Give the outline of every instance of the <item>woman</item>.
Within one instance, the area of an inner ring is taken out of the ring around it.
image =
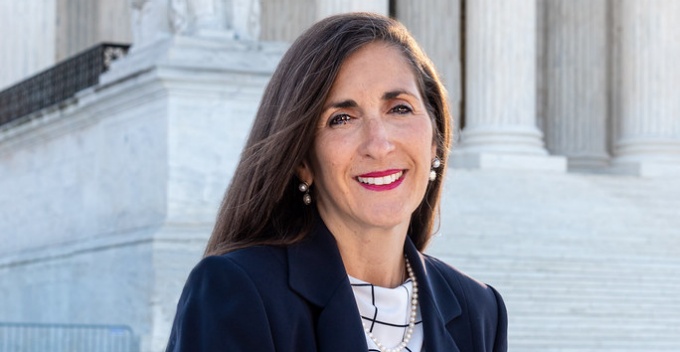
[[[280,62],[266,90],[240,162],[225,197],[203,259],[190,274],[179,303],[167,351],[506,351],[506,309],[497,291],[422,253],[432,234],[451,137],[450,119],[444,90],[430,62],[403,26],[383,16],[358,13],[334,16],[318,22],[298,38]]]

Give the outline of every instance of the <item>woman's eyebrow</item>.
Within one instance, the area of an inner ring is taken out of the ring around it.
[[[324,112],[329,109],[332,108],[351,108],[358,107],[358,105],[355,100],[349,99],[344,101],[329,103],[331,104],[326,105],[323,110]]]
[[[395,90],[393,91],[389,91],[383,94],[382,99],[384,100],[388,100],[396,98],[401,95],[403,94],[411,96],[415,96],[413,94],[405,90]]]
[[[352,99],[349,99],[337,102],[332,102],[326,105],[323,109],[324,112],[332,108],[340,108],[338,109],[347,108],[353,108],[358,107],[358,103]],[[388,100],[396,98],[403,94],[404,95],[415,96],[408,91],[404,90],[394,90],[383,93],[382,100]]]

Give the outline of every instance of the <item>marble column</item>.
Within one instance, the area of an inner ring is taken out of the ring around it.
[[[341,13],[362,11],[379,13],[388,16],[389,8],[389,0],[262,0],[261,22],[262,26],[262,40],[271,41],[281,41],[292,42],[305,30],[315,22],[328,16]]]
[[[614,169],[645,176],[668,174],[680,175],[680,66],[677,61],[680,56],[680,26],[677,21],[680,11],[680,2],[675,0],[649,0],[644,2],[635,0],[619,0],[617,10],[621,27],[617,37],[619,54],[617,64],[620,86],[616,87],[617,119],[618,132],[614,146]]]
[[[570,169],[597,171],[608,165],[606,117],[607,111],[606,38],[607,34],[606,21],[607,0],[548,0],[544,2],[546,16],[544,20],[546,25],[542,71],[544,84],[543,107],[547,148],[553,154],[567,156]]]
[[[35,0],[33,1],[0,1],[0,33],[2,33],[2,50],[0,50],[0,63],[2,63],[0,75],[0,91],[42,70],[47,68],[55,63],[55,43],[56,33],[55,26],[56,0]]]
[[[132,43],[132,36],[130,22],[130,7],[127,1],[113,1],[99,0],[98,4],[97,23],[98,42],[104,41],[118,43]]]
[[[132,28],[130,24],[131,7],[128,1],[82,0],[57,0],[57,10],[55,23],[57,31],[56,45],[58,62],[102,42],[125,43],[131,43],[133,39],[131,32]]]
[[[316,0],[315,4],[316,10],[316,18],[321,19],[339,13],[364,11],[365,12],[373,12],[385,15],[388,15],[389,9],[389,0]]]
[[[455,127],[461,126],[459,122],[461,114],[460,106],[462,85],[461,87],[461,0],[440,0],[422,1],[398,0],[394,2],[395,7],[392,11],[396,16],[409,30],[433,62],[449,94],[449,103]]]
[[[261,39],[265,41],[281,41],[292,42],[306,29],[312,25],[316,19],[315,0],[262,0],[262,9],[261,18],[262,28]]]
[[[348,12],[356,12],[360,11],[371,12],[388,15],[389,11],[389,0],[262,0],[261,22],[262,26],[262,40],[284,41],[291,42],[297,38],[301,33],[315,22],[331,15]]]
[[[536,124],[536,30],[537,16],[535,0],[477,0],[466,2],[465,57],[465,125],[460,146],[454,149],[453,165],[457,167],[476,168],[513,168],[564,171],[566,164],[564,158],[549,157],[543,143],[543,136]]]

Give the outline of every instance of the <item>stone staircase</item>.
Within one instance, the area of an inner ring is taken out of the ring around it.
[[[434,238],[428,251],[475,277],[496,287],[504,297],[508,308],[510,351],[680,351],[680,207],[680,179],[665,178],[649,179],[625,176],[546,173],[541,174],[516,171],[449,170],[442,208],[441,234]]]

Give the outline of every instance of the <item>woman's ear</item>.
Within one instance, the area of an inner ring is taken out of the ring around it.
[[[303,182],[307,183],[308,186],[311,186],[313,182],[313,174],[311,169],[307,160],[303,160],[303,161],[296,169],[296,173],[298,178]]]

